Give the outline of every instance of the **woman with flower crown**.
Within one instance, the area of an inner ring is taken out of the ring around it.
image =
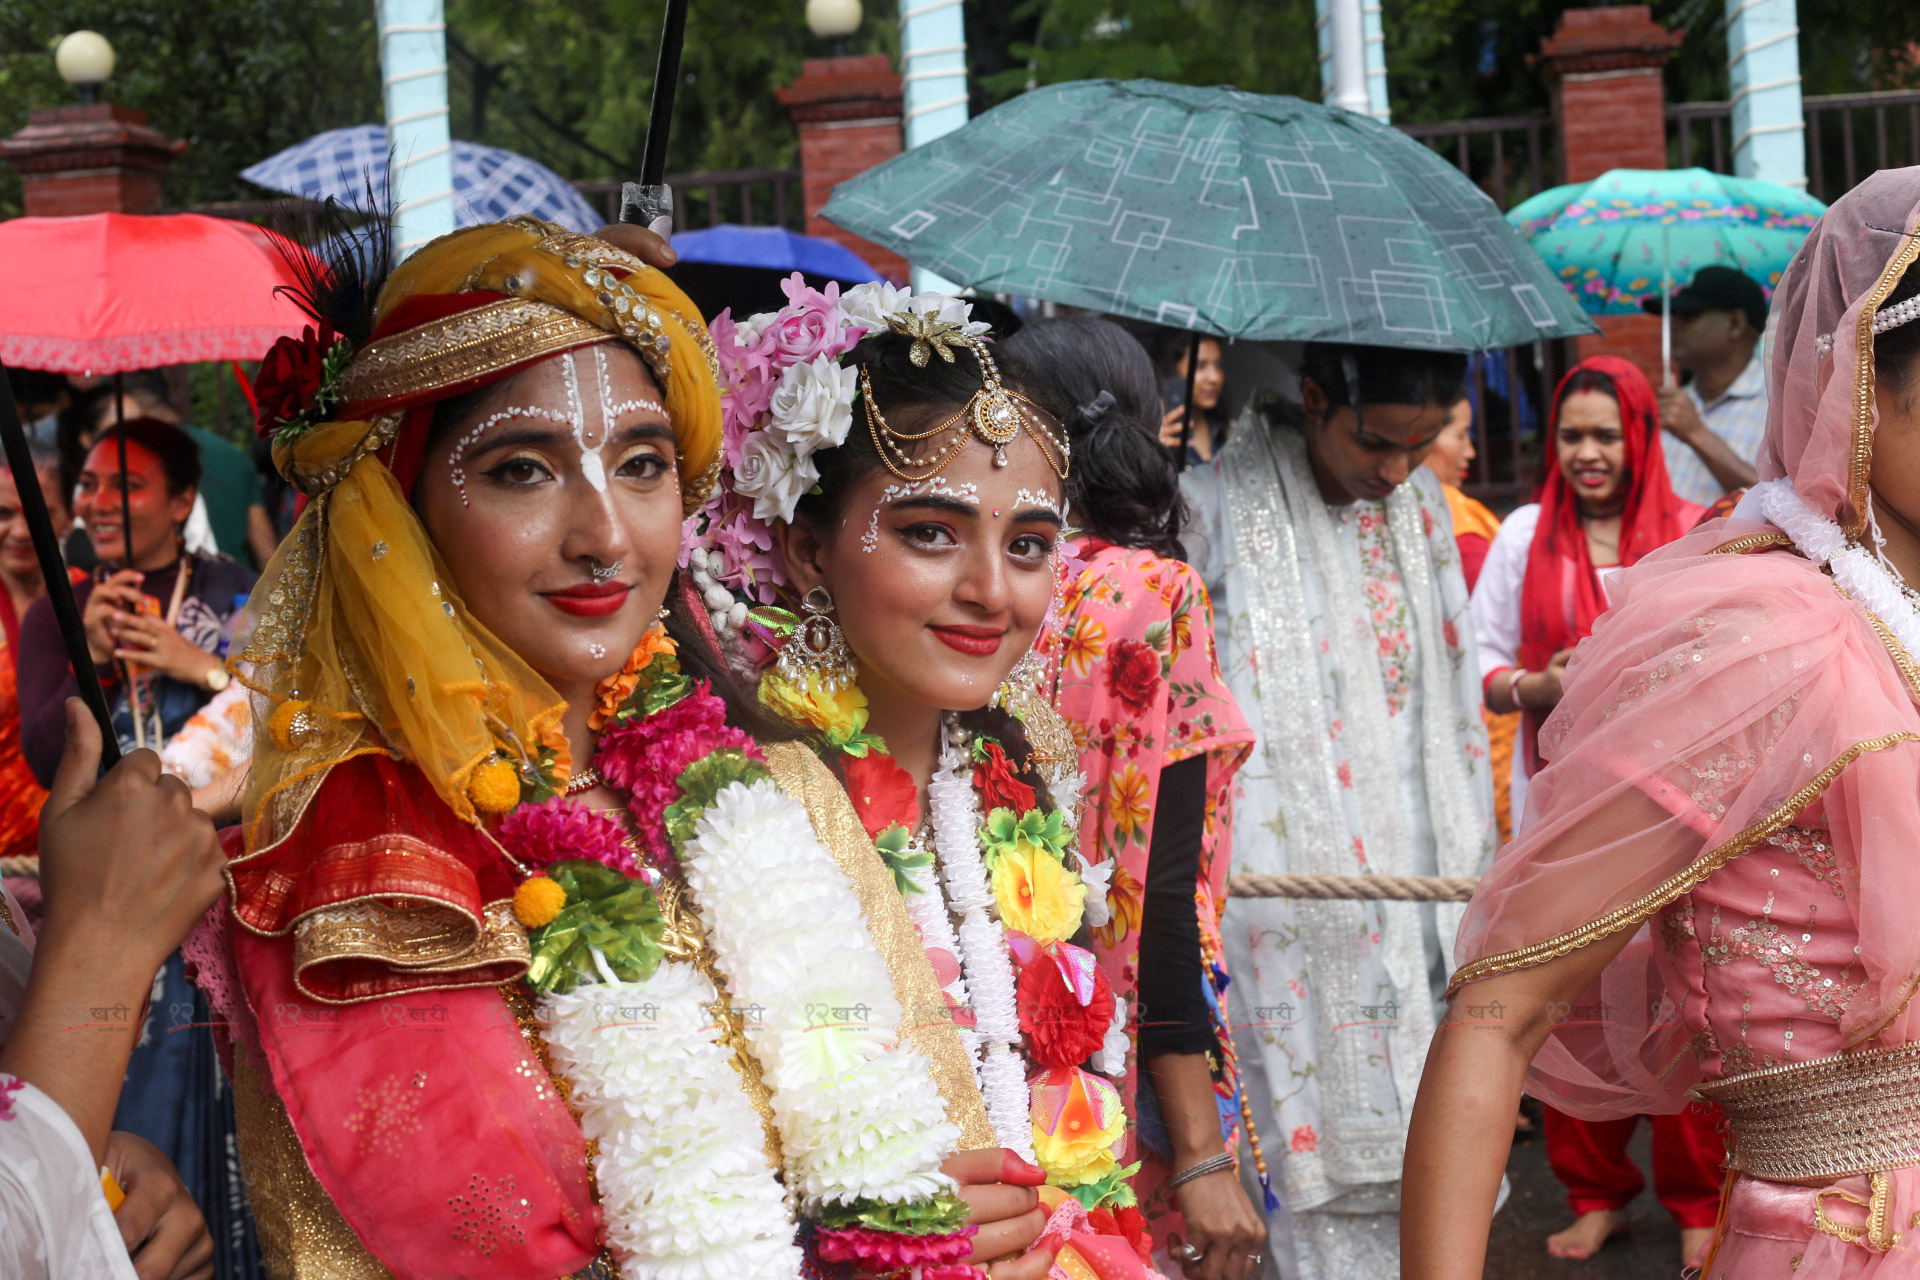
[[[1125,1074],[1125,1013],[1082,937],[1088,902],[1105,884],[1083,878],[1072,822],[1080,787],[1072,734],[1036,690],[1040,665],[1032,651],[1057,602],[1070,456],[1061,407],[1040,402],[1015,363],[990,350],[964,302],[934,294],[908,295],[882,284],[815,292],[794,276],[786,287],[791,304],[779,313],[713,323],[721,370],[728,472],[698,522],[702,546],[689,554],[712,621],[743,670],[761,670],[761,700],[812,730],[896,884],[945,997],[936,1014],[963,1036],[997,1143],[1032,1158],[1046,1174],[1047,1244],[1060,1245],[1067,1275],[1147,1276],[1150,1245],[1122,1160],[1128,1126],[1114,1078]]]
[[[916,1011],[940,1002],[939,985],[882,863],[848,809],[817,804],[833,780],[796,736],[742,696],[693,623],[675,576],[681,521],[710,491],[722,441],[710,339],[685,297],[658,271],[614,245],[527,218],[463,230],[423,247],[390,275],[364,318],[341,305],[377,292],[343,267],[307,291],[320,327],[276,349],[263,368],[258,399],[278,464],[308,502],[261,586],[259,622],[238,667],[256,691],[257,746],[225,906],[188,948],[225,1018],[245,1166],[269,1271],[279,1277],[624,1277],[977,1276],[974,1262],[1026,1251],[1041,1228],[1031,1173],[997,1148],[958,1033]],[[993,1270],[995,1280],[1034,1280],[1052,1259],[1044,1250]]]

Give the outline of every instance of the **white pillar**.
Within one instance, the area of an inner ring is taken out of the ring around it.
[[[1316,0],[1316,22],[1324,103],[1387,121],[1389,116],[1381,9],[1378,0]]]
[[[908,150],[962,127],[970,116],[962,0],[900,0],[901,65],[903,81],[904,143]],[[915,291],[957,292],[958,286],[917,266],[912,270]]]
[[[1796,0],[1726,0],[1734,169],[1737,176],[1757,178],[1797,188],[1806,187],[1805,132],[1798,51]]]
[[[383,96],[391,158],[388,193],[392,211],[394,256],[397,261],[427,242],[455,229],[443,0],[376,0]]]

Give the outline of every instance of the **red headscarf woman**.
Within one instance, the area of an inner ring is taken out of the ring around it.
[[[1638,368],[1624,359],[1602,356],[1582,361],[1563,379],[1556,393],[1550,434],[1557,464],[1543,485],[1540,502],[1512,514],[1491,547],[1472,601],[1490,710],[1524,710],[1522,756],[1512,778],[1512,805],[1518,835],[1523,829],[1526,780],[1543,766],[1538,745],[1539,727],[1562,697],[1561,672],[1570,654],[1609,606],[1607,578],[1684,534],[1697,522],[1702,509],[1678,498],[1669,487],[1652,387]],[[1575,1222],[1548,1240],[1549,1254],[1576,1259],[1589,1256],[1625,1224],[1622,1211],[1644,1182],[1625,1150],[1638,1120],[1632,1117],[1593,1125],[1549,1107],[1545,1125],[1550,1166],[1566,1187]],[[1654,1117],[1655,1191],[1683,1231],[1683,1262],[1693,1263],[1717,1208],[1721,1151],[1711,1115],[1696,1109]]]
[[[1543,485],[1538,504],[1519,508],[1508,518],[1490,550],[1473,597],[1473,615],[1480,651],[1487,707],[1497,713],[1525,710],[1523,769],[1515,772],[1513,812],[1520,816],[1526,777],[1539,769],[1538,728],[1561,697],[1561,672],[1571,651],[1608,607],[1606,578],[1692,529],[1703,511],[1673,494],[1668,480],[1653,389],[1638,367],[1618,357],[1596,356],[1576,364],[1557,387],[1549,432],[1557,463]]]

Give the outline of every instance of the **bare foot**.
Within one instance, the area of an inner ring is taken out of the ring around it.
[[[1683,1268],[1697,1268],[1703,1265],[1713,1234],[1712,1228],[1682,1228],[1681,1233],[1681,1251]]]
[[[1587,1259],[1595,1254],[1614,1236],[1624,1234],[1628,1228],[1625,1215],[1617,1211],[1600,1210],[1581,1214],[1570,1227],[1549,1237],[1546,1250],[1552,1257],[1575,1260]]]

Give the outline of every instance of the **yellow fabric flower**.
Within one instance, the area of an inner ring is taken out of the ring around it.
[[[520,802],[521,791],[517,771],[509,761],[495,757],[479,763],[474,770],[468,785],[468,796],[478,810],[491,814],[503,814],[515,808]]]
[[[1002,923],[1044,945],[1066,940],[1077,930],[1082,917],[1086,888],[1078,876],[1064,866],[1062,860],[1043,849],[1023,843],[1001,852],[993,861],[992,884]]]
[[[857,685],[849,684],[836,691],[828,690],[817,673],[809,673],[805,687],[798,686],[769,670],[761,679],[759,697],[763,704],[786,720],[810,725],[832,738],[847,740],[865,729],[868,715],[867,698]]]
[[[518,921],[529,930],[539,928],[554,920],[565,905],[566,897],[564,889],[555,881],[544,876],[535,876],[522,883],[516,890],[513,897],[513,910]]]
[[[1049,1184],[1065,1187],[1084,1186],[1109,1176],[1119,1166],[1113,1151],[1126,1130],[1126,1117],[1112,1084],[1084,1072],[1075,1070],[1055,1113],[1042,1105],[1040,1090],[1036,1092],[1033,1137],[1038,1164],[1047,1172]]]

